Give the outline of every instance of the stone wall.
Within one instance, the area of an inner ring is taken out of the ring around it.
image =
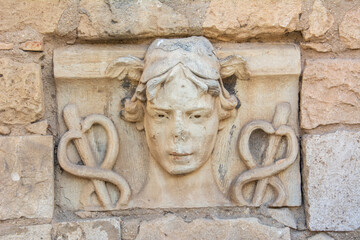
[[[0,223],[0,239],[244,239],[360,239],[360,24],[360,1],[292,0],[241,0],[237,1],[209,0],[176,1],[164,0],[121,1],[117,0],[44,0],[26,1],[1,0],[0,17]],[[77,46],[88,44],[109,47],[130,44],[149,45],[155,38],[169,38],[205,35],[213,44],[229,43],[291,43],[301,47],[301,64],[299,113],[301,146],[302,206],[278,208],[258,207],[213,207],[203,208],[131,209],[112,211],[74,211],[64,208],[56,192],[60,191],[59,177],[62,172],[57,160],[56,153],[62,130],[58,121],[53,59],[54,50],[71,45]]]

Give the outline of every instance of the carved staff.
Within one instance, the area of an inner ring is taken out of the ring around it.
[[[119,143],[116,130],[111,120],[102,115],[94,114],[87,117],[82,121],[76,106],[72,104],[65,106],[63,113],[65,121],[69,131],[64,134],[59,144],[58,151],[58,157],[61,167],[72,174],[80,177],[89,178],[92,182],[100,203],[105,210],[118,209],[123,204],[127,203],[130,197],[130,189],[126,180],[116,173],[111,170],[114,166],[119,149]],[[85,134],[94,124],[98,124],[104,127],[107,134],[108,146],[105,158],[101,165],[99,166],[92,152],[92,150]],[[67,158],[66,150],[67,146],[71,141],[73,141],[80,156],[85,165],[86,166],[82,166],[74,164]],[[106,182],[111,182],[120,189],[120,197],[115,207],[113,205],[105,183]],[[92,189],[86,191],[91,195]]]

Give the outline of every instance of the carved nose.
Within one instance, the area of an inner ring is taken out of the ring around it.
[[[176,116],[174,125],[173,134],[173,135],[175,142],[184,141],[186,141],[188,137],[188,131],[186,127],[185,123],[182,117],[180,116]]]

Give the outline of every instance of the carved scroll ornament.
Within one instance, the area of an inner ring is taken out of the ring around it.
[[[104,210],[109,210],[118,209],[123,205],[128,203],[131,193],[130,187],[124,178],[115,172],[111,170],[114,166],[119,149],[119,141],[116,129],[110,119],[102,115],[94,114],[88,116],[82,120],[79,115],[76,105],[70,104],[63,109],[64,120],[69,130],[62,137],[58,147],[58,155],[59,163],[64,170],[78,177],[90,179],[91,183],[84,188],[82,194],[82,202],[87,203],[90,195],[95,192],[101,205]],[[100,165],[97,163],[85,134],[95,123],[103,126],[107,134],[108,146],[105,157]],[[75,164],[70,161],[67,156],[67,146],[73,141],[80,156],[85,166]],[[115,185],[120,190],[120,196],[118,200],[115,204],[112,203],[105,182],[109,182]]]

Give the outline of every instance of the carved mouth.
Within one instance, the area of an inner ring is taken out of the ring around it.
[[[170,154],[171,156],[180,157],[192,155],[192,153],[185,153],[171,152]]]

